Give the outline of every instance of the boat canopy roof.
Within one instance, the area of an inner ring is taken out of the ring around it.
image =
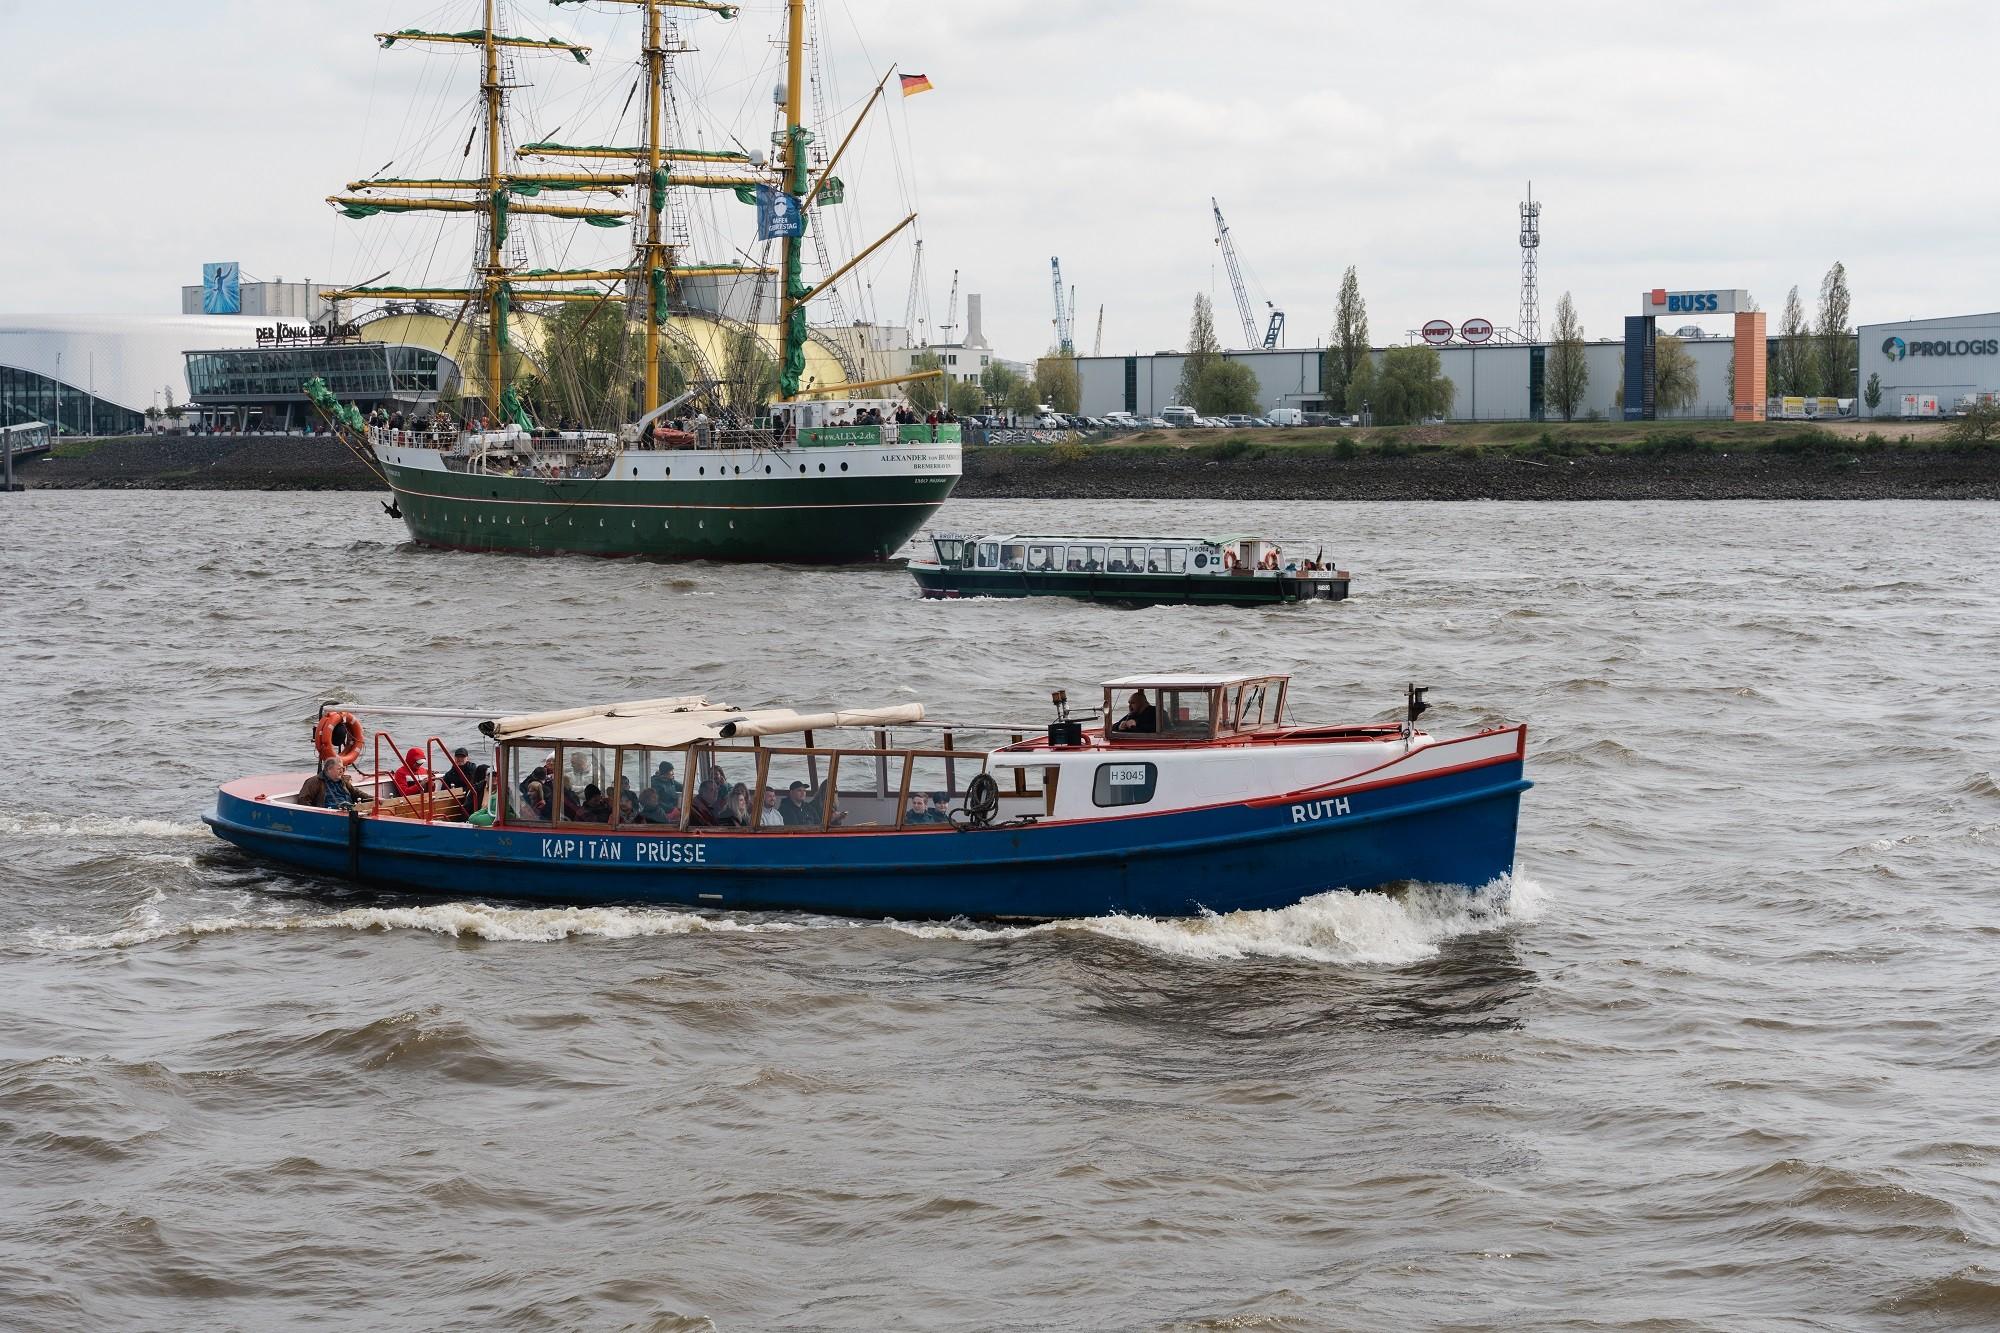
[[[1053,534],[1012,533],[971,535],[953,532],[939,532],[934,535],[941,539],[973,542],[1122,544],[1224,546],[1243,540],[1265,540],[1232,536],[1147,535],[1143,534],[1109,535],[1094,535],[1087,533]]]
[[[1288,679],[1288,677],[1254,673],[1214,674],[1178,673],[1130,675],[1105,681],[1102,685],[1108,689],[1214,689],[1252,681]]]
[[[922,722],[926,713],[921,703],[803,713],[790,709],[739,710],[698,696],[681,696],[577,708],[496,719],[482,724],[480,730],[498,742],[540,744],[566,743],[672,749],[704,740],[793,734],[845,727],[881,727]]]

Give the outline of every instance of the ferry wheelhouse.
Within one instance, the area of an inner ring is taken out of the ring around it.
[[[1324,563],[1323,555],[1289,555],[1274,541],[1251,537],[1102,536],[938,533],[930,539],[931,553],[909,561],[907,567],[926,598],[1059,596],[1140,605],[1175,603],[1245,606],[1347,598],[1350,587],[1350,573]]]
[[[1122,913],[1168,916],[1280,907],[1324,891],[1374,889],[1408,880],[1480,887],[1512,870],[1527,731],[1515,724],[1439,739],[1416,728],[1423,692],[1412,688],[1404,721],[1309,725],[1290,718],[1287,676],[1167,674],[1105,681],[1095,718],[1069,717],[1065,692],[1055,692],[1056,719],[1039,731],[929,721],[920,704],[806,713],[786,709],[738,710],[693,695],[502,718],[483,723],[494,757],[484,768],[453,761],[442,739],[429,737],[418,762],[380,730],[368,769],[357,710],[328,705],[316,730],[322,749],[358,763],[348,809],[322,808],[308,773],[269,774],[224,783],[206,820],[218,835],[260,859],[387,889],[430,894],[930,918],[1052,918]]]

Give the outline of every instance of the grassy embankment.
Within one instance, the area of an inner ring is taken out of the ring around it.
[[[1045,455],[1058,462],[1105,450],[1212,461],[1239,459],[1384,458],[1425,454],[1525,459],[1682,453],[1733,454],[1755,453],[1794,454],[1838,451],[1848,455],[1882,447],[1918,451],[1967,448],[1948,439],[1944,422],[1733,422],[1691,422],[1452,423],[1402,427],[1152,431],[1052,446],[996,446],[1024,456]]]

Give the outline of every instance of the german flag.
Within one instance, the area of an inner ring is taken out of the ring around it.
[[[918,74],[904,74],[900,76],[901,90],[904,96],[908,97],[932,90],[933,85],[927,76]]]

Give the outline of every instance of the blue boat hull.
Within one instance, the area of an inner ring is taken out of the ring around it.
[[[1520,793],[1529,786],[1519,758],[1311,800],[1276,799],[1126,818],[958,830],[819,833],[636,833],[494,827],[349,816],[253,800],[224,789],[207,821],[219,836],[257,857],[382,888],[439,896],[529,899],[569,905],[644,904],[912,918],[1054,918],[1124,913],[1164,917],[1276,908],[1328,890],[1368,890],[1408,880],[1480,887],[1512,870]]]

